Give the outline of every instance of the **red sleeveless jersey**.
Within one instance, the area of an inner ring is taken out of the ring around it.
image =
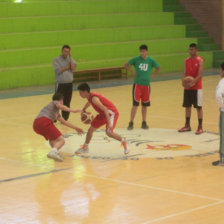
[[[199,64],[202,59],[203,61],[203,58],[199,56],[197,56],[193,59],[189,57],[185,60],[185,66],[186,76],[190,76],[194,77],[194,78],[198,76],[199,72]],[[202,79],[201,77],[193,87],[187,89],[202,89]]]
[[[118,110],[117,109],[114,105],[113,103],[103,96],[101,94],[97,93],[90,93],[89,102],[93,107],[99,114],[104,114],[104,112],[94,104],[93,105],[92,99],[94,96],[98,97],[101,102],[108,110],[110,114],[118,114]]]

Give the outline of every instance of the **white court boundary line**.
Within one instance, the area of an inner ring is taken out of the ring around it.
[[[133,186],[138,187],[155,190],[178,194],[187,196],[200,198],[209,200],[218,201],[223,201],[224,203],[224,199],[217,198],[213,197],[206,196],[198,194],[191,193],[179,191],[169,189],[165,188],[157,187],[148,185],[140,184],[135,183],[121,180],[110,178],[102,177],[89,174],[84,174],[84,176],[91,177],[97,179],[99,179],[112,182],[124,184]],[[43,168],[43,165],[25,163],[19,160],[9,159],[8,159],[4,157],[0,157],[0,160],[2,160],[19,163],[33,167],[39,167]],[[65,170],[65,172],[74,173],[68,170]]]
[[[202,195],[198,194],[196,194],[185,192],[180,191],[172,190],[165,188],[157,187],[148,185],[133,183],[134,182],[129,182],[121,180],[110,178],[101,177],[88,174],[84,174],[84,176],[86,176],[90,177],[114,182],[124,184],[133,186],[138,187],[154,190],[167,192],[172,193],[179,194],[192,197],[196,197],[200,198],[205,199],[216,201],[224,201],[223,199],[220,199],[212,197]],[[72,172],[67,170],[66,172]]]
[[[84,176],[90,177],[107,181],[119,183],[133,186],[138,187],[160,191],[178,194],[192,197],[210,200],[217,201],[212,203],[211,203],[201,206],[195,208],[189,209],[176,213],[175,213],[165,216],[144,222],[140,223],[141,224],[149,224],[161,221],[174,217],[200,210],[206,208],[221,204],[223,204],[224,202],[224,200],[212,197],[196,194],[185,192],[184,192],[157,187],[140,184],[124,181],[111,178],[107,178],[93,175],[88,174],[84,174]],[[34,164],[36,165],[25,163],[19,160],[8,159],[3,157],[0,157],[0,161],[1,160],[9,161],[19,163],[33,167],[43,167],[42,165]],[[69,173],[73,173],[73,172],[68,170],[64,170],[64,171]]]
[[[86,174],[83,175],[85,176],[92,177],[94,178],[106,180],[106,181],[110,181],[119,183],[133,186],[146,188],[149,189],[166,192],[179,194],[192,197],[206,199],[216,201],[216,202],[205,205],[198,207],[190,209],[185,210],[177,213],[175,213],[165,216],[144,222],[140,223],[141,224],[149,224],[161,221],[174,217],[189,213],[203,209],[224,203],[224,201],[223,199],[219,199],[202,195],[184,192],[157,187],[139,184],[134,183],[120,180],[110,178],[106,178],[92,175]],[[64,171],[72,173],[71,171],[67,170]]]
[[[148,189],[165,192],[178,194],[181,195],[197,198],[205,199],[215,201],[215,202],[207,204],[197,207],[191,209],[187,209],[183,211],[178,212],[165,216],[164,216],[143,222],[140,224],[149,224],[154,223],[172,218],[178,216],[191,213],[200,210],[214,206],[224,203],[224,200],[212,197],[196,194],[185,192],[178,191],[165,188],[163,188],[141,184],[115,179],[111,178],[107,178],[88,174],[84,174],[84,176],[90,177],[107,181],[123,184],[135,187],[138,187]],[[0,161],[1,160],[9,161],[17,163],[21,163],[28,166],[37,168],[40,167],[44,168],[43,167],[42,165],[26,163],[26,162],[18,160],[12,160],[2,157],[0,157]],[[25,116],[20,116],[20,118],[24,117],[28,117],[32,115],[27,115]],[[64,172],[74,173],[73,172],[69,170],[68,170]],[[49,164],[46,164],[46,170],[50,170],[47,166]],[[153,117],[163,117],[161,116],[156,116],[156,115]],[[15,118],[10,118],[12,119],[19,118],[17,117],[13,117]]]
[[[181,212],[176,213],[166,216],[165,216],[151,220],[141,223],[142,224],[149,224],[154,223],[160,221],[161,221],[174,217],[181,215],[190,213],[196,211],[206,208],[214,206],[220,204],[224,203],[224,200],[220,201],[217,202],[213,203],[212,203],[202,206],[191,209],[186,210]]]

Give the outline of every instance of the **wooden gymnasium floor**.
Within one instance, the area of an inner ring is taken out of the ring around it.
[[[215,144],[215,152],[210,154],[192,156],[177,156],[173,158],[157,158],[147,157],[134,159],[129,156],[126,160],[118,143],[117,156],[108,157],[107,147],[111,144],[98,143],[99,147],[105,147],[101,157],[74,157],[69,154],[65,154],[65,160],[61,163],[48,159],[46,155],[49,149],[44,139],[32,132],[32,123],[39,110],[49,102],[51,94],[11,98],[0,100],[0,133],[1,139],[0,162],[0,224],[12,224],[16,223],[31,224],[123,224],[224,224],[224,167],[214,167],[210,164],[218,158],[218,144]],[[152,104],[148,114],[148,122],[152,131],[159,129],[179,129],[184,123],[184,110],[181,106],[182,102],[182,88],[179,80],[166,80],[168,81],[153,82],[151,98]],[[219,114],[215,99],[215,88],[219,80],[218,75],[204,77],[204,129],[210,132],[218,132],[218,118]],[[127,126],[129,119],[129,114],[131,106],[131,85],[124,85],[97,89],[96,91],[102,93],[114,102],[120,111],[120,116],[117,126],[118,130]],[[74,92],[72,103],[72,107],[81,109],[85,102]],[[89,127],[81,124],[79,115],[72,113],[70,121],[86,129]],[[193,110],[191,122],[194,132],[197,126],[196,110]],[[70,134],[72,130],[57,124],[58,128],[65,134]],[[191,145],[191,136],[195,139],[193,131],[191,135],[183,134],[186,141]],[[136,127],[140,126],[141,118],[139,110],[135,123]],[[71,145],[76,141],[70,144],[71,152],[77,149]],[[97,152],[96,144],[91,147]],[[13,90],[14,95],[20,90]],[[173,138],[179,134],[175,131]],[[107,157],[103,156],[105,150]]]

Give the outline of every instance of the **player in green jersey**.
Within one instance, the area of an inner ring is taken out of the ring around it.
[[[158,63],[152,58],[148,55],[148,49],[147,45],[141,45],[139,48],[140,52],[140,56],[135,57],[130,60],[126,63],[125,64],[126,69],[130,71],[133,75],[134,76],[133,93],[133,106],[131,110],[130,122],[129,123],[128,130],[132,130],[134,127],[134,119],[140,102],[141,100],[142,110],[142,126],[140,126],[144,129],[148,129],[149,128],[146,122],[147,108],[150,104],[150,82],[153,77],[159,73],[160,67]],[[131,69],[131,65],[135,67],[135,71]],[[155,69],[154,73],[151,72],[154,67]]]

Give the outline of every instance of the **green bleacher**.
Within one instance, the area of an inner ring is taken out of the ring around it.
[[[81,70],[117,66],[121,66],[129,59],[139,54],[138,47],[143,43],[148,45],[150,55],[158,61],[162,68],[161,73],[182,71],[184,60],[187,56],[188,45],[193,42],[198,43],[204,46],[204,51],[199,53],[206,59],[205,67],[210,69],[213,65],[213,52],[211,48],[211,44],[215,47],[211,38],[205,35],[198,24],[189,16],[175,0],[170,3],[169,0],[164,4],[163,0],[80,0],[40,0],[36,1],[30,0],[25,0],[20,3],[16,3],[12,0],[0,0],[0,74],[1,78],[0,89],[37,85],[44,85],[54,83],[54,72],[52,66],[53,58],[57,56],[61,53],[61,46],[68,43],[72,48],[72,54],[78,65],[77,70]],[[194,34],[199,31],[201,32],[199,36]],[[184,14],[178,13],[173,11],[174,9]]]
[[[196,19],[192,18],[191,14],[185,10],[183,6],[179,4],[179,0],[163,0],[163,11],[166,12],[173,12],[174,14],[174,24],[179,25],[185,25],[186,27],[186,37],[196,37],[198,41],[199,50],[202,51],[208,51],[213,52],[213,67],[219,68],[220,64],[224,61],[224,51],[219,49],[221,49],[221,48],[220,44],[214,43],[214,40],[210,37],[209,36],[207,31],[203,30],[202,26],[198,24],[197,25]]]

